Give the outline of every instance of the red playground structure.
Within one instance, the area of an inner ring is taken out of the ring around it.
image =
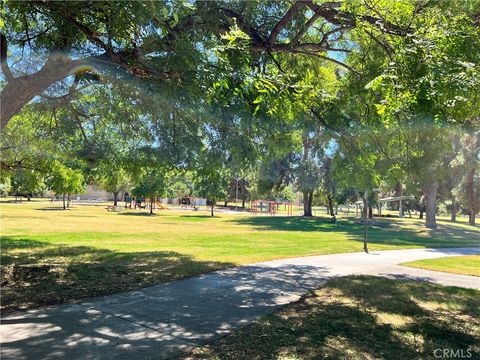
[[[251,202],[250,213],[254,215],[261,214],[268,214],[272,216],[276,215],[279,211],[280,206],[283,205],[287,216],[293,216],[293,204],[289,202],[283,201],[271,201],[259,200],[255,200]]]

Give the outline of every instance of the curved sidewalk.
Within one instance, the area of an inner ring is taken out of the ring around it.
[[[393,250],[373,252],[369,254],[361,253],[336,254],[286,259],[265,262],[209,273],[204,275],[150,287],[141,290],[107,296],[76,304],[69,304],[11,314],[1,319],[1,359],[118,359],[164,359],[190,347],[201,345],[251,322],[283,305],[296,300],[305,293],[320,286],[333,277],[349,275],[376,275],[397,278],[406,278],[471,288],[480,288],[480,278],[402,267],[399,263],[415,260],[457,255],[480,254],[480,248],[438,248],[432,249]]]

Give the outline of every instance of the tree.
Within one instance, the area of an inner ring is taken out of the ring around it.
[[[4,197],[8,196],[12,188],[11,181],[10,177],[2,176],[1,175],[0,188],[0,195]]]
[[[50,174],[49,185],[52,191],[53,191],[57,194],[62,194],[63,206],[64,211],[69,205],[70,194],[75,194],[82,193],[85,189],[84,182],[84,178],[82,174],[79,170],[72,169],[57,161],[52,164]],[[66,196],[68,196],[68,204],[66,201]]]
[[[145,173],[141,178],[139,182],[132,190],[132,194],[136,196],[142,197],[146,197],[150,198],[150,214],[153,214],[153,205],[156,197],[161,196],[166,192],[166,178],[165,173],[156,169],[146,169]]]
[[[446,207],[450,211],[451,217],[451,221],[455,222],[459,208],[458,197],[459,199],[458,193],[460,184],[466,173],[465,164],[462,154],[461,145],[461,134],[455,131],[449,133],[449,138],[452,144],[451,151],[447,151],[442,155],[441,162],[444,169],[442,178],[439,185],[439,196],[441,201],[445,203],[449,202]]]
[[[364,251],[368,253],[368,210],[372,204],[372,196],[376,190],[380,187],[381,176],[385,171],[388,166],[389,160],[382,152],[382,146],[372,147],[372,141],[378,133],[375,129],[370,129],[358,128],[356,129],[351,129],[348,139],[344,139],[343,143],[338,147],[333,160],[333,171],[334,177],[341,188],[346,188],[353,187],[361,198],[363,202],[363,208],[362,215],[364,235]]]
[[[405,157],[404,164],[408,182],[412,182],[421,189],[425,202],[425,226],[432,228],[436,228],[436,216],[438,200],[438,188],[448,172],[442,162],[442,158],[447,153],[452,152],[452,144],[446,131],[443,126],[434,123],[428,118],[424,120],[417,118],[417,125],[402,130],[405,141],[401,151]]]
[[[30,201],[32,194],[39,193],[43,193],[45,190],[45,185],[43,175],[37,171],[28,169],[24,169],[20,168],[15,170],[13,174],[12,181],[12,186],[16,198],[18,194],[26,195],[29,201]]]
[[[465,168],[466,172],[462,187],[463,189],[465,202],[468,209],[469,221],[470,225],[475,225],[476,214],[480,211],[480,142],[480,132],[475,133],[466,133],[463,139],[463,144],[465,164]]]
[[[353,29],[362,29],[367,26],[372,31],[392,36],[406,35],[409,29],[388,20],[389,8],[385,9],[381,6],[365,7],[355,1],[349,6],[336,2],[317,3],[311,0],[292,3],[286,2],[205,2],[124,2],[120,3],[71,1],[67,3],[57,2],[25,2],[7,1],[2,8],[2,16],[5,20],[5,27],[1,36],[1,65],[7,84],[2,90],[1,129],[32,99],[43,94],[54,85],[64,81],[63,92],[69,95],[86,82],[113,79],[120,76],[171,86],[178,82],[189,83],[216,61],[205,53],[219,45],[215,40],[225,36],[225,30],[235,23],[248,38],[247,42],[252,54],[275,54],[321,58],[349,69],[348,65],[341,62],[338,57],[328,56],[330,52],[349,53],[344,47],[344,36]],[[6,54],[19,52],[27,46],[28,51],[24,51],[25,63],[15,64]],[[38,71],[23,72],[21,66],[29,62],[38,64]],[[413,15],[421,14],[423,9],[419,8]],[[82,49],[80,58],[78,49]],[[44,57],[36,58],[43,53]]]
[[[249,183],[247,179],[240,177],[234,177],[228,185],[227,196],[230,201],[234,200],[236,201],[240,199],[242,202],[242,208],[245,208],[245,201],[249,198],[250,194],[249,187]]]
[[[181,198],[190,196],[194,196],[194,173],[190,171],[176,171],[169,174],[167,181],[167,192],[166,196],[170,198]]]
[[[376,110],[382,121],[390,128],[396,127],[407,135],[402,136],[404,146],[401,147],[409,177],[416,177],[415,182],[420,182],[425,197],[426,213],[426,227],[436,228],[436,210],[438,189],[443,180],[442,158],[450,145],[448,141],[448,124],[467,128],[478,127],[478,110],[477,106],[480,94],[480,59],[478,51],[474,50],[480,46],[480,31],[474,15],[479,9],[465,4],[438,4],[424,8],[420,15],[413,15],[412,29],[409,36],[394,39],[387,37],[380,40],[388,55],[384,58],[383,71],[365,87],[377,92]],[[449,16],[444,16],[444,11],[448,11]]]
[[[130,186],[131,182],[130,177],[120,164],[112,164],[102,163],[98,170],[98,183],[102,189],[108,192],[113,193],[114,197],[114,207],[117,203],[118,194],[122,191],[127,190]]]
[[[328,211],[331,216],[335,216],[334,206],[333,203],[335,198],[337,194],[336,187],[336,182],[334,178],[333,180],[332,159],[329,157],[325,157],[324,161],[321,168],[322,175],[321,180],[321,190],[326,199],[327,207]]]
[[[465,177],[465,178],[460,185],[457,192],[460,205],[459,208],[462,213],[468,215],[469,223],[471,225],[476,225],[476,216],[480,210],[480,180],[478,176],[474,178],[472,182],[471,173],[469,172]]]
[[[297,184],[297,188],[301,191],[303,195],[304,211],[304,215],[309,217],[313,216],[312,209],[313,198],[314,192],[318,189],[321,179],[321,175],[319,165],[315,164],[313,160],[306,157],[301,163],[298,170]]]
[[[120,71],[126,77],[149,78],[166,82],[173,81],[188,73],[187,62],[183,54],[193,55],[197,52],[193,46],[192,37],[195,33],[192,29],[193,21],[192,6],[184,6],[180,4],[126,2],[117,7],[110,3],[91,3],[73,2],[67,5],[53,2],[20,4],[12,1],[3,5],[2,14],[6,26],[1,36],[1,63],[7,84],[2,90],[1,123],[2,129],[21,108],[33,98],[41,95],[54,84],[73,76],[75,77],[71,84],[63,87],[63,93],[71,93],[86,82],[100,79],[95,74],[99,72],[112,79],[117,78]],[[13,67],[7,56],[8,44],[14,52],[28,46],[29,61],[39,64],[39,71],[23,73],[18,67]],[[161,53],[172,47],[176,48],[177,44],[183,44],[172,52],[180,55],[175,62],[172,57],[165,58]],[[147,27],[151,28],[152,32],[144,33],[137,30]],[[143,36],[137,41],[130,41],[135,34]],[[83,57],[73,56],[82,47]],[[45,54],[45,58],[37,58],[38,54]]]
[[[287,186],[279,193],[279,195],[283,201],[284,200],[285,200],[289,202],[294,202],[296,198],[296,195],[291,185]]]
[[[222,154],[218,148],[210,148],[208,149],[204,149],[203,155],[197,165],[195,175],[195,191],[201,196],[206,197],[211,207],[211,216],[214,217],[214,207],[218,199],[225,198],[227,186],[231,175],[224,167]]]

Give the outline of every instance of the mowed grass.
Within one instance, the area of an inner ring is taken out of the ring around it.
[[[362,226],[351,220],[341,218],[337,224],[331,224],[328,218],[279,217],[220,214],[212,219],[206,212],[164,210],[151,217],[146,211],[117,213],[107,212],[103,206],[76,205],[68,211],[61,210],[61,203],[24,202],[20,204],[1,204],[1,264],[2,308],[7,309],[21,309],[139,288],[171,280],[237,265],[280,258],[335,253],[362,251]],[[369,232],[371,250],[383,250],[405,248],[451,246],[480,246],[480,228],[461,224],[442,224],[434,231],[424,228],[422,222],[408,219],[396,220],[383,219],[374,222]]]
[[[243,359],[247,360],[292,359],[432,359],[441,354],[435,349],[461,349],[465,357],[478,359],[480,355],[480,292],[475,290],[441,286],[427,283],[362,276],[356,277],[352,276],[333,280],[314,292],[242,329],[227,336],[179,357],[183,359]]]
[[[430,270],[452,273],[459,274],[476,276],[480,276],[480,255],[470,255],[466,256],[444,257],[433,259],[420,260],[411,262],[403,263],[400,265]]]

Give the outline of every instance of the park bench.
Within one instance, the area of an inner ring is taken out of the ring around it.
[[[108,205],[107,205],[105,209],[109,212],[119,212],[121,211],[121,207],[120,206]]]

